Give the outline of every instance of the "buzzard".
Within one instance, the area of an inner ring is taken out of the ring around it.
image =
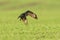
[[[18,16],[18,20],[20,17],[20,21],[21,19],[26,25],[28,23],[27,18],[27,16],[30,16],[35,19],[38,19],[36,14],[31,11],[27,10],[29,11],[27,11],[23,13]]]

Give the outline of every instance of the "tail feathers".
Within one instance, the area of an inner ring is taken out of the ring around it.
[[[20,22],[21,20],[20,16],[16,19],[20,19]]]

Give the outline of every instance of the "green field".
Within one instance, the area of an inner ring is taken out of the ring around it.
[[[60,40],[60,0],[39,0],[41,1],[37,0],[32,0],[28,1],[30,0],[24,0],[26,1],[22,0],[8,0],[10,1],[6,0],[0,0],[0,40]],[[31,16],[26,17],[28,18],[28,25],[25,25],[22,21],[18,21],[20,20],[16,18],[22,13],[28,10],[30,10],[37,14],[38,18],[38,20],[36,20],[30,17]],[[30,3],[35,3],[36,2],[38,3],[32,6],[33,5],[26,5]],[[22,6],[24,7],[21,7]]]

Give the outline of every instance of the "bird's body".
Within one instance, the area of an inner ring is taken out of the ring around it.
[[[21,21],[22,20],[25,24],[28,23],[27,20],[26,16],[27,18],[27,16],[31,16],[32,18],[37,19],[37,15],[31,11],[30,12],[29,10],[25,12],[20,15],[19,15],[18,19],[19,17]]]

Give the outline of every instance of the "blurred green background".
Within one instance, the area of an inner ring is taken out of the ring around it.
[[[0,40],[60,40],[60,0],[0,0]],[[30,10],[37,14],[38,18],[38,20],[36,20],[28,16],[27,19],[28,17],[28,25],[26,25],[21,21],[20,21],[17,19],[20,14],[28,10],[29,10]]]

